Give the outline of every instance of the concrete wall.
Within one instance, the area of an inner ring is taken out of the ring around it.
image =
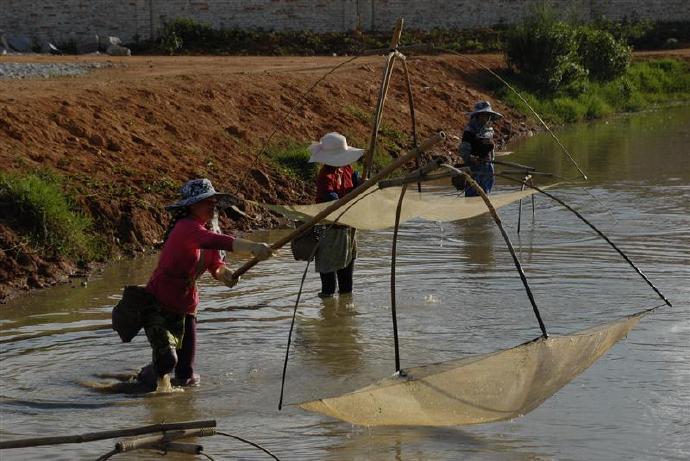
[[[0,0],[0,29],[9,34],[22,34],[39,40],[48,38],[56,41],[89,39],[95,35],[116,35],[127,41],[154,37],[163,23],[178,17],[190,17],[217,27],[278,30],[346,31],[359,27],[365,30],[389,30],[397,17],[405,17],[406,27],[416,29],[477,27],[516,22],[528,13],[533,0],[339,0],[54,0]],[[690,20],[690,0],[573,0],[552,0],[552,4],[566,15],[573,12],[584,18],[604,16],[611,19],[634,17],[665,21],[674,20]]]

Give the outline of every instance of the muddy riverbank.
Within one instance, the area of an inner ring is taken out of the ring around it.
[[[153,249],[168,222],[163,206],[173,200],[181,183],[192,177],[209,177],[218,189],[229,191],[246,200],[262,202],[309,202],[313,187],[292,177],[259,152],[272,131],[277,130],[270,145],[314,140],[334,129],[347,135],[353,145],[366,145],[370,130],[369,119],[376,103],[383,65],[383,57],[360,58],[336,70],[302,99],[301,95],[333,67],[348,58],[178,57],[84,57],[6,56],[2,60],[37,64],[64,63],[99,66],[85,76],[4,80],[0,92],[0,159],[4,172],[50,172],[60,177],[78,209],[90,215],[112,258]],[[477,99],[491,99],[481,88],[486,75],[478,66],[458,57],[410,57],[409,63],[415,94],[420,137],[442,128],[456,137],[466,121],[466,113]],[[0,219],[0,300],[24,290],[52,285],[76,273],[88,274],[89,266],[67,259],[48,256],[19,229]],[[400,67],[396,68],[384,113],[384,142],[393,154],[410,144],[410,123],[405,81]],[[247,202],[239,208],[248,216],[232,213],[224,217],[222,225],[228,233],[280,225],[275,217]],[[507,116],[496,127],[500,143],[533,129],[523,116],[495,101],[496,108]],[[472,56],[481,64],[496,68],[504,65],[499,55]],[[452,136],[441,150],[454,151],[458,140]]]

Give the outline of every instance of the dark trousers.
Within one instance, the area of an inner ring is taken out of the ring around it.
[[[324,273],[320,273],[321,282],[322,286],[321,293],[326,294],[334,294],[336,287],[336,277],[340,295],[341,294],[351,293],[353,288],[353,280],[354,258],[348,266],[335,272]]]
[[[177,351],[177,355],[178,359],[175,368],[175,375],[177,379],[187,379],[192,377],[195,359],[196,345],[196,326],[197,320],[195,316],[191,315],[187,315],[185,319],[185,330],[181,349]]]

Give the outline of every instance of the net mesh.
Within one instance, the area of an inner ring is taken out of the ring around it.
[[[468,197],[458,196],[458,193],[426,192],[420,193],[413,189],[413,184],[406,192],[401,213],[401,223],[416,218],[439,222],[447,222],[470,218],[489,212],[481,197]],[[401,190],[400,186],[380,189],[357,202],[338,219],[338,223],[361,229],[372,230],[389,228],[395,226],[395,213]],[[313,205],[266,205],[271,209],[290,218],[304,221],[315,216],[331,204],[327,202]],[[534,190],[528,190],[506,193],[496,193],[491,195],[491,201],[496,209],[532,195]],[[324,220],[332,222],[344,211],[340,209],[333,212]]]
[[[299,407],[363,426],[413,425],[424,426],[449,426],[478,424],[510,419],[523,415],[534,409],[590,366],[633,328],[644,312],[629,317],[568,335],[537,339],[510,349],[436,364],[407,369],[405,377],[394,376],[344,395],[301,403]]]

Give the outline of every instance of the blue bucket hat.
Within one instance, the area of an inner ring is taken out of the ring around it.
[[[224,201],[229,202],[231,197],[228,193],[217,193],[209,179],[204,178],[199,179],[194,179],[187,182],[181,187],[181,199],[176,203],[166,206],[166,210],[171,211],[180,208],[192,205],[206,199],[214,196]]]

